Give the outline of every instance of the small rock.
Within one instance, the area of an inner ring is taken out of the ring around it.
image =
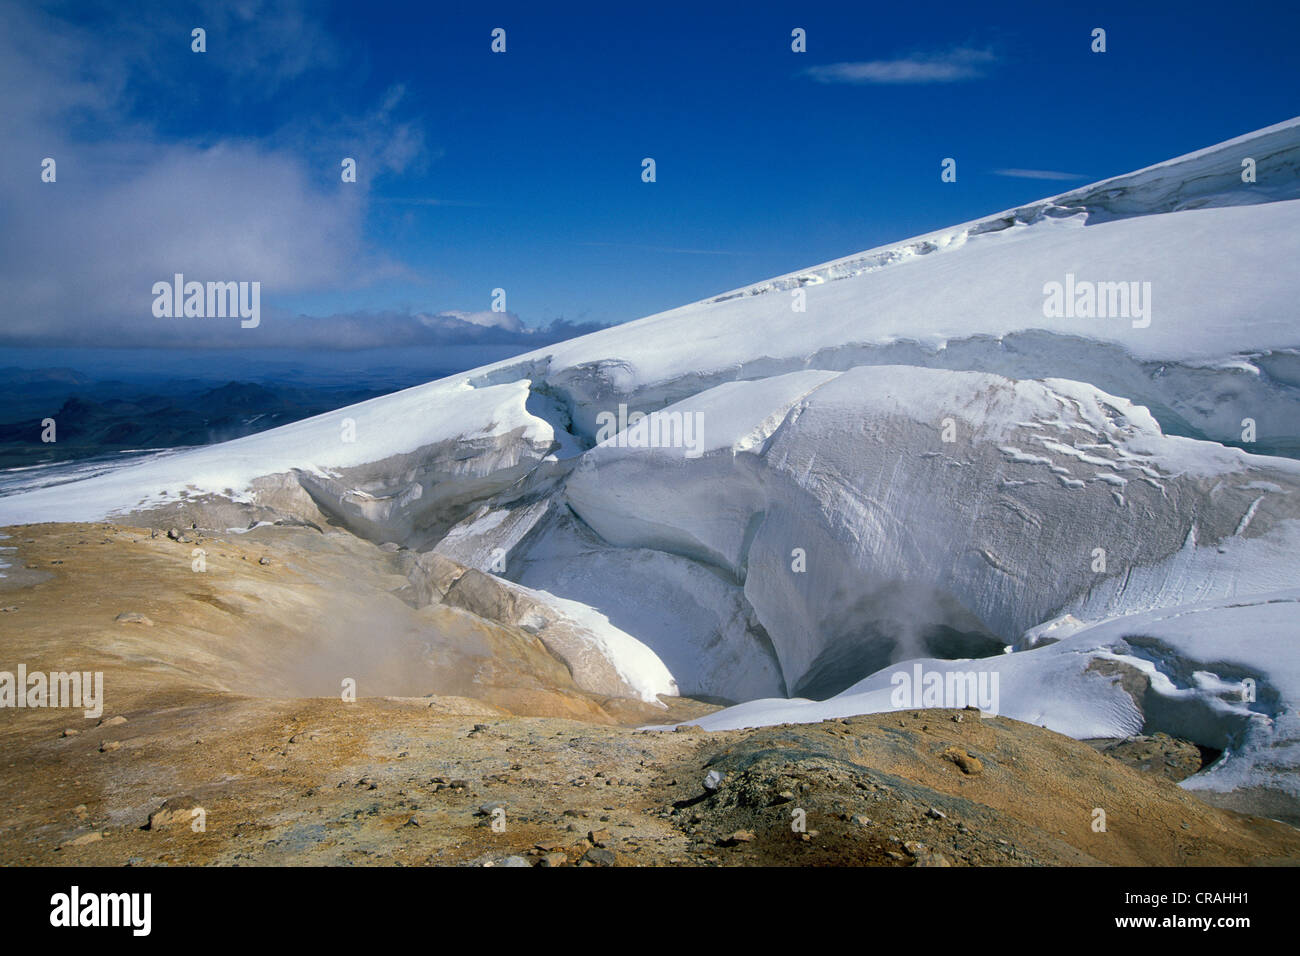
[[[72,846],[81,846],[100,841],[104,838],[102,831],[92,831],[87,833],[80,835],[73,839],[62,844],[60,848]]]
[[[532,866],[523,856],[513,855],[504,859],[495,865],[502,867],[512,867],[514,868],[523,867],[527,868]]]
[[[568,857],[564,852],[553,851],[545,853],[541,858],[538,865],[542,867],[557,867],[566,865],[568,862]]]
[[[951,867],[953,863],[943,854],[935,851],[931,851],[927,849],[916,855],[914,865],[918,867]]]
[[[155,831],[177,824],[189,825],[194,818],[194,810],[199,809],[197,801],[192,797],[179,797],[168,799],[161,804],[159,808],[149,815],[148,821],[144,829]]]
[[[75,729],[69,728],[64,730],[63,730],[60,736],[64,738],[76,736],[81,732]]]
[[[724,775],[716,770],[711,770],[704,779],[703,785],[706,790],[715,791],[720,787],[724,779]]]
[[[983,765],[981,761],[960,748],[951,747],[943,752],[943,758],[949,760],[958,766],[965,775],[977,775],[983,772]]]
[[[110,727],[124,724],[128,721],[124,716],[118,715],[112,716],[114,717],[102,719],[98,722],[97,727]]]
[[[729,836],[718,840],[718,845],[729,847],[754,841],[756,837],[752,831],[746,830],[737,830]]]
[[[268,557],[263,556],[258,559],[258,564],[264,566],[269,565],[272,563]]]
[[[594,847],[585,853],[580,862],[596,866],[615,866],[617,862],[615,854],[611,851],[607,849]]]
[[[142,625],[152,627],[154,623],[151,619],[144,615],[136,612],[122,612],[115,617],[115,621],[119,623],[133,623]]]
[[[120,741],[102,741],[99,750],[102,753],[118,750],[122,746]]]
[[[596,847],[605,847],[610,840],[610,835],[608,830],[604,829],[599,829],[595,830],[589,830],[587,836],[588,840]]]
[[[946,819],[946,814],[932,807],[927,809],[926,816],[935,820],[941,820]]]

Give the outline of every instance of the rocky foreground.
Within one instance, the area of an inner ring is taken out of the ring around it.
[[[0,862],[7,865],[312,864],[483,865],[1154,865],[1285,864],[1300,861],[1300,830],[1209,806],[1175,784],[1209,758],[1188,744],[1162,737],[1083,743],[1026,723],[953,710],[908,711],[746,731],[638,730],[705,714],[715,705],[683,698],[654,704],[582,690],[563,656],[545,643],[522,610],[473,577],[457,592],[454,568],[420,566],[413,555],[316,529],[267,527],[240,534],[71,524],[10,527],[0,588],[0,671],[103,671],[103,713],[88,720],[79,709],[0,708]],[[344,680],[355,681],[357,700],[345,700]]]

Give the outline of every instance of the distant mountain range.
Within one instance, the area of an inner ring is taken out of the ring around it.
[[[34,369],[8,368],[0,370],[0,402],[6,421],[0,424],[0,469],[85,459],[119,451],[203,445],[242,437],[391,392],[394,387],[280,385],[233,381],[217,386],[200,380],[173,380],[147,384],[95,380],[70,368]],[[42,441],[46,419],[53,419],[55,442]]]

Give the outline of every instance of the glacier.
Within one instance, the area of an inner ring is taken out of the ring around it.
[[[693,722],[707,730],[806,721],[893,709],[892,675],[911,666],[998,674],[1001,714],[1084,739],[1164,730],[1224,754],[1183,784],[1227,805],[1300,821],[1300,649],[1296,645],[1300,525],[1300,282],[1290,265],[1300,251],[1300,117],[1175,159],[968,223],[815,266],[448,378],[231,442],[147,458],[47,488],[27,482],[0,497],[0,525],[113,519],[225,529],[274,522],[340,527],[371,541],[410,549],[412,592],[527,624],[592,690],[647,699],[677,692],[729,705]],[[1084,319],[1044,308],[1046,288],[1070,277],[1150,288],[1149,316]],[[1241,160],[1256,160],[1257,183],[1241,182]]]

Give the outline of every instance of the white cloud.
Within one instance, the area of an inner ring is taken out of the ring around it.
[[[369,113],[283,128],[258,141],[229,137],[200,142],[166,137],[136,117],[127,98],[142,50],[132,45],[139,25],[124,15],[120,36],[106,27],[59,21],[42,12],[0,2],[0,83],[6,91],[6,108],[0,112],[0,204],[6,219],[0,234],[0,344],[117,344],[126,338],[158,345],[187,344],[185,323],[160,324],[152,315],[152,284],[179,272],[197,281],[261,281],[263,295],[358,286],[379,277],[404,274],[403,266],[371,252],[363,237],[371,180],[385,169],[401,170],[420,160],[424,143],[419,127],[398,117],[403,90],[394,87]],[[314,42],[315,33],[293,9],[269,17],[239,56],[212,59],[256,86],[295,75],[310,67],[300,47]],[[260,15],[261,4],[244,2],[210,17],[214,27]],[[340,157],[355,156],[362,172],[356,185],[338,182]],[[41,182],[41,160],[48,155],[57,161],[57,182]],[[287,61],[269,53],[276,41],[296,43]],[[246,345],[235,323],[230,345]]]
[[[510,312],[478,311],[472,312],[449,310],[431,316],[423,314],[417,316],[423,324],[431,326],[441,321],[452,320],[483,328],[495,328],[513,332],[524,332],[524,325],[515,314]]]
[[[844,62],[811,67],[804,72],[821,83],[867,84],[890,84],[894,85],[955,82],[980,78],[985,75],[985,70],[997,62],[997,58],[991,51],[957,46],[949,50],[935,53],[919,53],[890,60],[880,60],[861,62]]]
[[[993,170],[994,175],[1006,177],[1039,180],[1079,180],[1089,178],[1085,175],[1051,170],[1021,169],[1010,168]]]

